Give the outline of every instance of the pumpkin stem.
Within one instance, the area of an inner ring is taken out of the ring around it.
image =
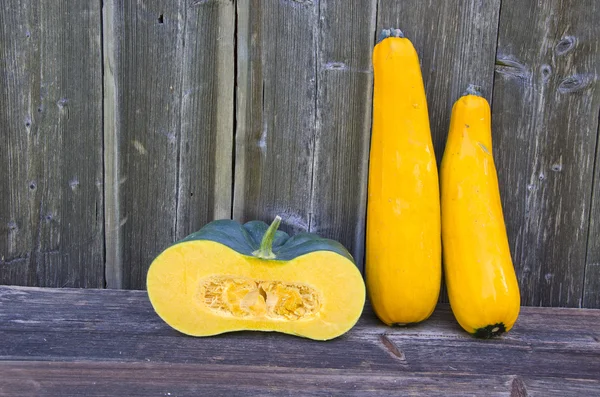
[[[275,235],[278,228],[281,222],[281,217],[277,215],[265,233],[261,242],[259,249],[253,252],[253,255],[262,259],[273,259],[276,257],[272,250],[272,246]]]

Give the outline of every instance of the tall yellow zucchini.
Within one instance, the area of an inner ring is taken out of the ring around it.
[[[442,217],[442,234],[445,278],[452,310],[459,324],[468,332],[478,337],[489,338],[510,330],[518,317],[520,306],[519,288],[511,258],[501,204],[496,170],[492,153],[491,121],[489,104],[474,87],[470,86],[466,94],[455,103],[452,112],[450,129],[441,167]]]
[[[417,54],[411,42],[398,30],[383,31],[384,39],[375,46],[373,55],[374,77],[373,118],[369,172],[366,251],[366,280],[371,303],[378,317],[388,325],[420,322],[428,318],[433,311],[438,298],[441,280],[441,246],[439,184],[436,163],[430,131],[426,98]]]

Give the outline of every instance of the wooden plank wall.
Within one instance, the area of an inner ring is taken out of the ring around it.
[[[0,171],[0,284],[144,289],[148,263],[165,247],[214,218],[270,220],[279,213],[286,231],[313,231],[346,244],[362,269],[372,89],[371,50],[382,27],[400,27],[413,42],[420,55],[436,154],[441,159],[452,105],[470,82],[480,85],[493,110],[494,148],[510,242],[525,305],[600,307],[600,172],[599,168],[600,56],[600,7],[595,0],[531,2],[512,0],[367,0],[147,0],[133,3],[113,0],[83,4],[62,0],[49,5],[22,0],[11,0],[0,14]]]
[[[600,18],[600,5],[596,0],[527,2],[503,0],[498,41],[493,104],[493,127],[497,134],[495,151],[500,170],[499,177],[513,255],[517,267],[524,304],[540,306],[582,306],[587,246],[592,250],[600,243],[600,235],[588,236],[600,103],[600,29],[597,22]],[[599,293],[588,290],[588,300]]]

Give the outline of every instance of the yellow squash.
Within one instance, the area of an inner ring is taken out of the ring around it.
[[[439,184],[436,163],[430,131],[426,98],[417,54],[411,42],[398,30],[382,31],[384,39],[375,46],[373,55],[374,77],[373,122],[370,155],[368,197],[366,252],[366,270],[367,288],[372,305],[379,318],[388,325],[415,323],[427,319],[434,310],[439,294],[441,279],[441,246]]]
[[[478,337],[489,338],[510,330],[518,317],[520,306],[519,288],[511,258],[501,204],[496,170],[492,153],[491,121],[489,104],[474,87],[470,86],[466,94],[455,103],[452,112],[450,129],[441,167],[442,215],[442,234],[445,278],[452,310],[459,324],[468,332]]]

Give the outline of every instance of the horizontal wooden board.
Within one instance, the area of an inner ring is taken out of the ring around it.
[[[46,289],[0,286],[0,361],[120,362],[239,366],[257,368],[285,368],[294,373],[299,370],[342,370],[375,375],[389,373],[405,376],[434,373],[446,376],[457,374],[475,374],[486,377],[493,365],[495,375],[504,376],[518,375],[530,379],[549,378],[573,378],[594,381],[600,379],[600,310],[523,308],[519,321],[513,330],[502,338],[489,341],[473,339],[458,327],[447,305],[440,305],[430,320],[410,328],[391,328],[379,323],[368,305],[358,324],[345,335],[328,342],[321,342],[275,333],[240,332],[207,338],[187,337],[170,328],[153,311],[145,292],[129,291]]]
[[[288,369],[267,367],[187,364],[139,363],[105,363],[17,362],[0,362],[0,395],[39,396],[103,396],[108,395],[145,396],[176,396],[199,395],[222,396],[272,395],[285,396],[331,396],[402,396],[415,394],[433,396],[466,396],[475,395],[498,396],[574,396],[594,394],[600,386],[599,381],[587,381],[579,379],[564,379],[547,377],[534,379],[511,375],[488,374],[483,376],[462,373],[450,374],[429,373],[407,374],[392,372],[374,374],[366,371],[328,370],[294,370],[293,374]]]

